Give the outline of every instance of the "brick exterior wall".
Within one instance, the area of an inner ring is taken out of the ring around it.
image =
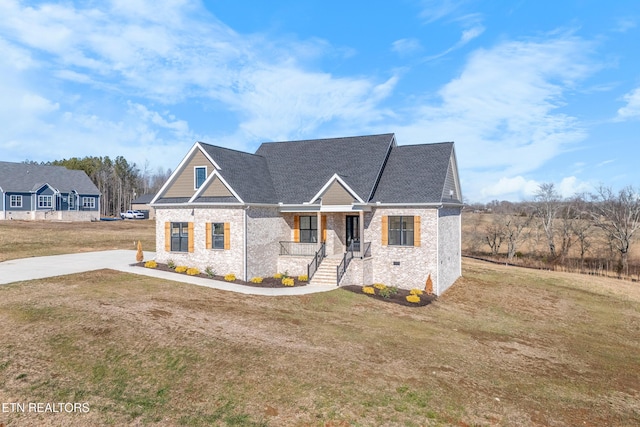
[[[449,288],[461,275],[461,249],[460,245],[461,233],[461,213],[460,208],[443,208],[438,211],[439,216],[438,221],[438,252],[439,274],[438,281],[433,284],[438,288],[433,290],[439,295]]]
[[[156,262],[167,263],[170,259],[177,265],[185,265],[189,267],[196,267],[203,271],[209,266],[218,274],[223,275],[231,273],[240,278],[244,278],[244,209],[240,207],[224,207],[219,208],[156,208]],[[165,247],[165,222],[194,222],[194,252],[166,252]],[[206,222],[230,222],[230,250],[206,249]]]
[[[291,239],[291,230],[285,220],[279,212],[277,208],[267,208],[269,207],[260,208],[252,207],[247,210],[247,273],[248,279],[258,276],[261,277],[267,277],[272,276],[279,271],[279,263],[280,241],[286,241]]]
[[[433,282],[437,284],[438,274],[437,265],[438,249],[437,245],[438,209],[410,208],[376,208],[369,222],[365,221],[365,240],[372,242],[373,270],[373,282],[382,283],[404,289],[424,288],[428,275],[431,274]],[[421,238],[419,247],[407,246],[382,246],[381,235],[382,216],[399,216],[400,215],[420,216],[420,228]],[[398,261],[400,265],[393,264]]]

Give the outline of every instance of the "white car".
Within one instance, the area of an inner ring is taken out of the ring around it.
[[[122,212],[120,215],[122,219],[144,219],[145,217],[144,213],[141,212],[137,210],[129,210],[125,212]]]

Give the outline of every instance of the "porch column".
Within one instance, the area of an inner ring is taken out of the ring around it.
[[[317,214],[317,236],[318,248],[321,246],[322,242],[322,216],[320,211],[318,211]]]
[[[359,211],[359,222],[358,220],[359,226],[360,246],[360,248],[361,256],[364,257],[364,252],[363,254],[364,246],[364,211],[360,210],[362,211]]]

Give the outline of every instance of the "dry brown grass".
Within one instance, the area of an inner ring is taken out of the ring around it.
[[[640,424],[640,288],[631,283],[608,279],[503,267],[465,259],[463,278],[434,304],[419,309],[396,306],[342,290],[307,296],[267,298],[241,295],[111,271],[104,271],[0,287],[0,402],[89,402],[91,411],[82,415],[0,413],[0,423],[7,425],[231,425],[310,426],[371,425],[586,426],[627,426]]]
[[[0,262],[10,259],[83,252],[117,249],[136,249],[135,242],[141,240],[143,250],[155,251],[155,221],[145,220],[137,221],[66,222],[34,221],[0,221]]]

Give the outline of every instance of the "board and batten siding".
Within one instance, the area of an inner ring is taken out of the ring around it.
[[[186,163],[183,169],[170,186],[161,197],[191,197],[195,193],[194,184],[194,168],[202,166],[207,168],[207,177],[213,172],[214,166],[200,150],[195,150],[190,159]]]

